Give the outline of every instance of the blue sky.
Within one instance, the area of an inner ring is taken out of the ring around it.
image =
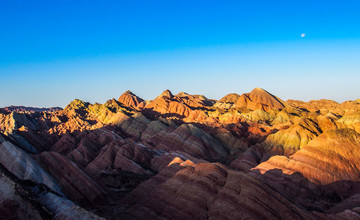
[[[210,98],[218,99],[230,92],[244,93],[251,91],[255,87],[261,87],[283,99],[298,99],[306,101],[313,99],[327,98],[341,102],[345,100],[360,98],[360,1],[319,1],[184,1],[64,1],[29,1],[1,0],[0,8],[0,106],[15,105],[40,106],[64,106],[74,99],[79,98],[86,101],[102,103],[111,98],[116,98],[129,89],[145,99],[152,99],[166,89],[171,89],[174,93],[183,92],[203,94]]]

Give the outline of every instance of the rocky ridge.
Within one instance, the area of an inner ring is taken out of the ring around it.
[[[25,216],[35,219],[62,218],[73,219],[119,218],[132,219],[346,219],[360,219],[360,167],[359,100],[341,103],[325,100],[305,102],[290,100],[284,101],[259,87],[248,93],[240,95],[232,93],[217,101],[201,95],[191,95],[184,92],[174,95],[168,89],[153,100],[145,101],[128,90],[116,100],[112,99],[103,104],[74,100],[62,110],[52,111],[1,111],[0,116],[0,175],[0,217],[19,219]]]

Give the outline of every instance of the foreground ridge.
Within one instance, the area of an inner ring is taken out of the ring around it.
[[[252,219],[360,219],[360,100],[339,103],[329,100],[315,100],[308,102],[293,100],[284,101],[264,89],[256,88],[250,92],[240,95],[233,92],[219,100],[210,99],[202,95],[193,95],[182,92],[175,95],[168,89],[153,100],[144,100],[128,90],[117,99],[111,99],[103,104],[93,104],[76,99],[63,109],[6,108],[0,111],[0,201],[0,217],[17,219],[32,218],[37,219],[62,218],[73,219]]]

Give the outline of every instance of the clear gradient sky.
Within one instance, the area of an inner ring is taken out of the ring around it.
[[[111,98],[117,98],[128,89],[145,99],[153,99],[165,89],[169,89],[176,93],[183,91],[193,94],[203,94],[209,98],[218,99],[233,91],[240,94],[251,91],[254,87],[261,87],[285,100],[290,99],[310,100],[323,98],[332,99],[340,102],[360,98],[360,0],[295,0],[271,1],[267,0],[237,1],[173,1],[169,0],[83,1],[51,0],[35,1],[0,0],[0,107],[11,105],[21,105],[43,107],[58,106],[63,107],[73,99],[78,98],[86,101],[102,103]]]

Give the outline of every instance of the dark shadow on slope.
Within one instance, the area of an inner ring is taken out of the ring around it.
[[[186,116],[175,113],[167,113],[163,114],[154,110],[152,109],[154,108],[147,108],[145,109],[144,109],[140,112],[142,113],[148,118],[153,120],[159,118],[159,117],[168,118],[174,118],[180,120],[184,118]]]
[[[179,172],[175,165],[168,166],[167,172],[161,172],[155,177],[142,184],[132,193],[127,197],[123,201],[115,211],[114,216],[129,219],[156,219],[160,217],[165,217],[171,219],[185,219],[184,216],[200,219],[207,219],[203,216],[214,218],[214,214],[224,211],[224,215],[229,215],[228,219],[236,219],[231,211],[236,211],[253,214],[253,219],[293,219],[281,211],[292,210],[296,219],[318,219],[319,215],[328,218],[328,209],[343,202],[347,197],[347,193],[353,194],[358,193],[360,186],[358,181],[338,181],[325,185],[315,184],[305,178],[299,173],[285,174],[279,169],[270,170],[263,174],[255,170],[253,173],[247,173],[256,178],[251,178],[240,171],[226,171],[227,175],[219,176],[219,172],[213,172],[204,168],[197,175],[193,175],[199,167],[212,167],[217,164],[202,164],[182,168],[187,170]],[[347,202],[347,205],[330,214],[334,214],[357,206]],[[214,205],[219,205],[222,209],[214,211]],[[246,198],[238,197],[246,194]],[[347,186],[345,190],[339,188]],[[209,202],[214,204],[203,205]],[[200,200],[199,195],[204,195]],[[280,205],[274,207],[274,203]]]
[[[271,187],[291,201],[307,210],[312,210],[324,212],[355,193],[359,193],[359,182],[349,181],[340,181],[324,186],[315,184],[309,181],[299,173],[289,175],[282,173],[282,170],[274,169],[262,174],[257,171],[252,171],[257,178],[262,180]],[[138,174],[127,171],[115,169],[108,172],[101,173],[99,179],[87,173],[82,166],[77,163],[77,166],[80,171],[85,173],[105,190],[105,196],[110,199],[101,202],[95,206],[86,200],[82,200],[76,201],[84,207],[88,209],[97,209],[100,214],[105,207],[111,206],[118,202],[123,197],[127,195],[141,183],[153,176],[149,175]],[[59,136],[55,134],[44,133],[42,137],[51,146],[59,140],[65,135],[70,135],[76,140],[75,147],[80,143],[82,137],[101,130],[107,130],[113,132],[122,138],[132,140],[130,139],[139,140],[123,132],[120,127],[107,125],[99,129],[91,130],[68,132]],[[239,124],[229,124],[228,127],[234,135],[239,135],[239,137],[245,137],[251,143],[259,143],[267,136],[251,137],[252,133],[248,131],[250,125],[244,122]],[[94,148],[92,154],[92,160],[100,153],[101,149],[110,143],[105,140],[98,148]],[[191,123],[210,134],[214,128],[210,126],[199,123]],[[53,126],[58,125],[67,119],[65,118],[60,122],[55,122]],[[50,172],[45,162],[41,165]],[[158,119],[156,118],[165,115],[153,116],[150,119]],[[66,157],[68,150],[61,153]],[[179,124],[185,123],[180,120],[175,121]],[[171,115],[172,117],[179,118],[179,115]],[[71,173],[71,168],[65,171]],[[56,178],[59,181],[62,176]],[[74,150],[76,148],[71,148],[70,151]],[[67,196],[71,198],[68,192]],[[143,168],[147,168],[145,165]]]
[[[314,183],[298,172],[291,174],[286,174],[280,169],[275,169],[269,170],[262,174],[256,169],[252,169],[249,174],[261,180],[266,184],[295,204],[309,211],[325,212],[353,195],[360,193],[360,181],[343,180],[324,185],[318,183]],[[347,209],[353,208],[350,203],[348,206],[343,206]],[[344,210],[338,210],[339,212]]]

